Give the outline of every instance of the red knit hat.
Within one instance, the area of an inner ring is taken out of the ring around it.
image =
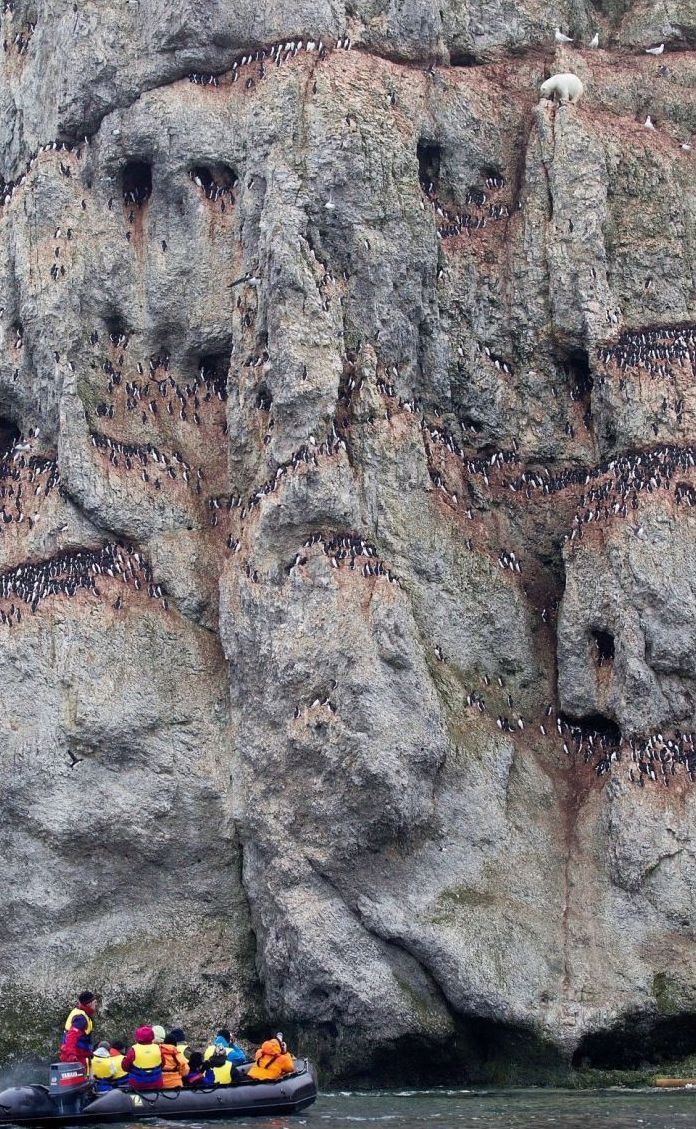
[[[144,1025],[135,1030],[135,1042],[142,1044],[148,1044],[154,1042],[154,1033],[151,1026]]]

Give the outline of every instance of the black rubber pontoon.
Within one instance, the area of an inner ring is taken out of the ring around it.
[[[125,1122],[147,1118],[174,1119],[181,1118],[196,1119],[220,1117],[289,1115],[305,1109],[317,1099],[316,1073],[309,1062],[299,1060],[297,1072],[274,1082],[243,1082],[231,1086],[139,1092],[115,1089],[103,1095],[85,1094],[70,1100],[71,1110],[65,1101],[51,1096],[47,1087],[36,1085],[16,1087],[0,1093],[0,1124],[43,1126],[74,1125],[102,1122]]]

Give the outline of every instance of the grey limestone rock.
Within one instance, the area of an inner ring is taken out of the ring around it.
[[[0,901],[0,1052],[48,1054],[71,993],[89,984],[103,996],[102,1024],[114,1036],[140,1019],[183,1022],[197,1040],[224,1018],[251,1041],[277,1023],[334,1078],[435,1076],[491,1077],[497,1063],[592,1061],[596,1037],[637,1021],[647,1041],[663,1015],[693,1016],[695,704],[694,375],[696,371],[693,11],[688,3],[392,3],[212,4],[9,2],[4,7],[0,91],[3,189],[0,215],[0,761],[6,876]],[[559,70],[578,73],[587,93],[577,106],[539,101],[540,82]],[[558,48],[556,24],[575,40]]]

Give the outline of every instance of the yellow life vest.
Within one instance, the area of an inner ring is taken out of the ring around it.
[[[189,1046],[187,1042],[176,1044],[176,1049],[184,1055],[187,1059],[190,1057]]]
[[[91,1018],[86,1011],[79,1007],[75,1007],[71,1011],[67,1018],[64,1028],[65,1032],[69,1031],[76,1016],[80,1015],[85,1017],[87,1021],[87,1025],[85,1031],[85,1035],[90,1035],[93,1029],[93,1023]]]
[[[94,1056],[92,1060],[92,1074],[95,1079],[105,1079],[110,1080],[116,1077],[115,1069],[114,1065],[116,1061],[113,1057]]]
[[[114,1073],[113,1076],[114,1080],[119,1080],[126,1077],[127,1073],[122,1066],[124,1055],[119,1053],[118,1055],[111,1056],[111,1060],[115,1065]]]
[[[162,1066],[162,1055],[158,1044],[144,1044],[134,1043],[133,1048],[135,1053],[133,1065],[140,1070],[153,1070]]]
[[[228,1085],[232,1083],[232,1062],[226,1061],[222,1066],[212,1068],[214,1079],[214,1084],[219,1085]]]

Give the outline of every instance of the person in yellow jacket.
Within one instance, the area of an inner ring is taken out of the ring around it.
[[[94,1080],[94,1087],[97,1094],[107,1094],[116,1084],[116,1071],[119,1067],[118,1060],[112,1057],[107,1047],[99,1044],[92,1057],[92,1076]],[[124,1078],[126,1071],[121,1071]]]
[[[68,1016],[62,1033],[59,1057],[61,1062],[79,1062],[88,1069],[92,1053],[92,1045],[91,1036],[93,1029],[93,1021],[96,1009],[96,999],[92,991],[82,991],[79,996],[77,1003]]]
[[[122,1086],[126,1084],[129,1076],[123,1066],[123,1061],[127,1048],[126,1043],[122,1041],[112,1041],[108,1048],[110,1054],[116,1063],[116,1070],[114,1075],[114,1079],[117,1085]],[[107,1046],[106,1042],[99,1045]]]
[[[94,1080],[94,1087],[97,1094],[106,1094],[111,1090],[128,1082],[128,1074],[123,1068],[123,1053],[125,1049],[124,1043],[118,1044],[109,1043],[105,1040],[99,1044],[93,1055],[92,1062],[92,1076]]]
[[[233,1063],[228,1060],[224,1048],[218,1048],[204,1060],[204,1076],[203,1080],[206,1085],[213,1085],[224,1086],[231,1085],[234,1081],[233,1072],[235,1068]]]
[[[294,1072],[295,1068],[294,1060],[283,1039],[282,1033],[278,1033],[275,1038],[265,1041],[255,1054],[255,1062],[247,1073],[247,1077],[260,1081],[272,1081]]]
[[[128,1049],[123,1059],[122,1066],[128,1073],[130,1087],[135,1090],[153,1090],[162,1088],[163,1073],[162,1069],[163,1061],[161,1047],[155,1043],[154,1033],[151,1026],[143,1025],[135,1031],[135,1041],[132,1047]]]

